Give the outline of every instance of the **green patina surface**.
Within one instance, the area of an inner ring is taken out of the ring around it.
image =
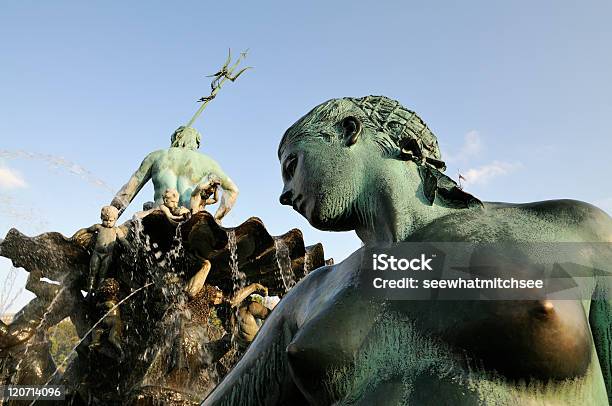
[[[170,148],[152,152],[144,158],[138,169],[116,195],[111,204],[123,211],[147,182],[152,179],[154,187],[154,199],[156,204],[162,204],[164,192],[169,189],[176,189],[179,194],[179,204],[184,207],[190,207],[190,200],[193,190],[199,185],[207,182],[211,176],[220,180],[220,186],[223,190],[221,202],[214,217],[220,220],[230,211],[238,196],[238,187],[225,173],[217,162],[208,156],[197,151],[201,141],[201,134],[192,127],[179,127],[172,135]]]
[[[416,404],[496,405],[501,404],[584,404],[607,405],[611,390],[612,313],[608,299],[554,303],[551,311],[535,329],[529,313],[543,303],[439,303],[406,301],[400,304],[368,300],[357,282],[361,264],[358,251],[343,262],[311,273],[279,304],[240,363],[203,404],[275,404],[308,402],[322,404]],[[612,243],[612,219],[602,211],[587,203],[570,200],[554,200],[521,204],[484,202],[461,190],[454,181],[443,174],[445,168],[435,135],[415,113],[387,97],[372,96],[331,100],[316,107],[287,130],[278,149],[284,184],[280,203],[290,205],[318,229],[334,231],[355,230],[366,246],[406,241]],[[509,378],[486,367],[469,367],[470,363],[456,354],[469,353],[470,340],[459,342],[444,338],[456,333],[476,339],[485,332],[489,341],[500,340],[534,371],[549,359],[562,364],[563,356],[589,359],[588,367],[564,379],[526,376]],[[590,349],[578,355],[560,349],[571,348],[573,330],[584,332]],[[609,290],[606,281],[593,277],[583,287],[591,292]],[[514,340],[512,331],[533,330],[532,339]],[[608,254],[594,261],[610,272]],[[500,328],[498,335],[486,326],[492,323]],[[490,320],[494,308],[498,319]]]

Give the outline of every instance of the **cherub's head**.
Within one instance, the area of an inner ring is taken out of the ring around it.
[[[163,197],[164,205],[170,209],[174,209],[178,207],[179,198],[179,194],[177,190],[173,189],[167,189],[164,193]]]
[[[426,177],[434,187],[424,193],[432,204],[436,191],[445,188],[453,188],[455,183],[440,172],[445,168],[435,136],[417,114],[406,109],[398,102],[382,96],[369,97],[332,99],[316,107],[290,127],[285,133],[280,144],[278,154],[281,163],[284,188],[280,198],[282,204],[290,205],[318,229],[340,231],[354,229],[356,223],[367,221],[375,213],[385,207],[372,208],[382,203],[374,200],[381,190],[394,182],[410,182],[414,190],[418,190]],[[444,179],[445,187],[437,179]]]
[[[119,284],[116,279],[112,278],[106,278],[102,280],[102,281],[96,291],[96,295],[100,300],[104,301],[113,300],[117,300],[120,288]]]
[[[213,194],[217,189],[220,184],[220,182],[218,179],[214,179],[210,181],[206,189],[205,188],[205,193],[209,196]]]
[[[185,148],[193,150],[197,150],[199,148],[201,139],[201,135],[195,128],[189,127],[179,126],[174,132],[171,137],[171,147],[180,148]]]
[[[104,206],[101,210],[101,216],[102,226],[109,228],[114,227],[118,216],[118,209],[113,206]]]

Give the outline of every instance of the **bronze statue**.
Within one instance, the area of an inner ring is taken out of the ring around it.
[[[155,189],[155,203],[160,206],[163,202],[164,194],[168,189],[176,189],[179,196],[178,205],[184,207],[190,207],[191,196],[195,188],[202,183],[212,175],[219,179],[223,192],[220,205],[215,214],[216,221],[220,221],[231,210],[239,193],[237,185],[224,173],[219,164],[209,157],[196,151],[200,145],[201,136],[198,131],[190,127],[180,127],[171,135],[171,148],[152,152],[143,160],[139,168],[116,195],[111,205],[119,209],[119,213],[123,212],[136,195],[148,181],[152,179]]]
[[[76,404],[196,404],[210,392],[256,334],[269,311],[250,295],[256,291],[281,296],[287,292],[279,274],[275,242],[282,241],[289,276],[297,280],[308,271],[325,263],[322,245],[305,246],[301,231],[293,229],[280,236],[271,236],[260,219],[252,217],[232,229],[221,227],[220,221],[232,208],[238,195],[238,187],[210,157],[198,153],[202,135],[191,126],[203,109],[216,95],[224,82],[236,80],[245,70],[237,68],[244,54],[230,66],[230,58],[214,76],[210,95],[201,99],[201,107],[191,120],[172,134],[170,147],[150,153],[113,199],[111,206],[102,209],[102,223],[78,231],[71,239],[53,231],[29,238],[13,228],[0,243],[0,254],[31,273],[29,283],[38,296],[24,308],[10,325],[0,324],[0,355],[3,375],[7,370],[13,384],[57,383],[66,386],[68,402]],[[48,328],[69,315],[80,339],[69,356],[57,369],[49,353]],[[153,181],[155,202],[146,205],[136,218],[116,227],[116,219],[149,180]],[[226,292],[233,291],[235,274],[243,275],[247,287],[231,295],[220,295],[208,287],[218,285]],[[130,248],[129,255],[115,255],[117,243]],[[219,204],[214,217],[205,210],[218,200]],[[220,367],[231,348],[232,360]],[[87,288],[89,304],[83,299],[82,288]],[[59,282],[46,284],[44,277]]]
[[[118,305],[119,284],[114,278],[107,278],[102,281],[96,292],[97,300],[96,306],[102,318],[100,325],[94,329],[90,345],[90,349],[98,349],[102,344],[102,339],[103,335],[107,335],[107,340],[118,352],[120,361],[124,358],[124,353],[121,343],[121,338],[123,326],[120,311]]]
[[[256,283],[248,286],[238,291],[230,301],[232,312],[232,316],[231,320],[233,335],[233,341],[242,350],[246,349],[254,339],[263,323],[270,313],[270,310],[260,303],[252,298],[252,293],[259,292],[266,296],[268,295],[268,289],[260,284]]]
[[[116,195],[111,204],[117,208],[121,214],[142,188],[149,180],[153,180],[155,204],[162,205],[164,191],[171,189],[176,190],[179,196],[179,206],[191,208],[190,201],[197,187],[214,178],[216,185],[222,188],[223,192],[220,204],[215,214],[215,219],[219,222],[233,208],[239,192],[237,185],[225,174],[217,162],[205,155],[197,152],[201,142],[201,134],[192,126],[209,103],[215,98],[222,87],[228,81],[235,82],[249,67],[239,68],[241,62],[246,58],[248,50],[240,53],[239,57],[232,62],[231,50],[225,62],[217,72],[209,77],[213,77],[210,87],[210,94],[199,99],[200,106],[196,112],[186,124],[178,127],[171,136],[171,148],[155,151],[146,156],[137,170]]]
[[[15,384],[44,384],[50,378],[56,367],[50,352],[50,345],[46,335],[47,330],[72,314],[73,310],[73,303],[68,298],[60,285],[42,281],[42,271],[33,269],[28,276],[26,288],[37,296],[17,313],[9,325],[2,323],[0,331],[0,357],[7,375],[8,383]]]
[[[88,283],[87,285],[88,299],[91,299],[92,295],[95,291],[99,283],[105,278],[113,258],[113,254],[116,242],[118,241],[126,247],[129,247],[129,243],[126,239],[125,232],[121,227],[116,227],[115,224],[118,217],[118,210],[112,206],[104,206],[101,211],[102,224],[96,224],[78,231],[73,235],[72,240],[77,241],[88,233],[94,234],[95,241],[90,261]]]
[[[362,251],[370,246],[406,241],[495,242],[567,242],[612,243],[612,219],[599,208],[574,200],[555,200],[522,204],[483,202],[460,189],[457,184],[443,173],[445,168],[436,138],[419,116],[387,97],[372,96],[331,100],[317,106],[286,131],[278,148],[284,186],[280,202],[293,207],[318,229],[336,231],[354,230],[366,246],[340,263],[310,272],[277,306],[239,363],[206,400],[203,405],[358,404],[476,405],[487,404],[579,404],[606,405],[612,397],[612,366],[611,311],[609,300],[451,301],[393,301],[368,297],[359,281]],[[588,295],[611,290],[605,279],[593,277],[578,280]],[[605,256],[599,259],[602,269],[611,271]]]
[[[186,208],[179,205],[179,194],[177,190],[173,189],[168,189],[164,192],[163,199],[163,203],[159,207],[171,223],[176,224],[187,219],[190,215],[190,211]]]
[[[210,177],[208,181],[199,185],[195,187],[192,193],[190,203],[192,214],[194,214],[200,211],[203,211],[207,205],[211,205],[217,203],[218,199],[218,187],[221,183],[220,180],[214,177]]]
[[[247,348],[253,340],[263,323],[270,313],[271,310],[252,298],[253,293],[260,293],[266,296],[268,295],[268,289],[264,286],[258,283],[253,283],[236,291],[231,297],[215,286],[205,285],[202,294],[198,295],[195,302],[202,302],[208,304],[205,306],[199,304],[199,307],[208,309],[207,306],[214,306],[217,310],[217,314],[220,318],[225,328],[230,334],[231,340],[241,351]]]
[[[210,260],[204,259],[200,268],[193,277],[190,278],[185,288],[185,291],[189,297],[193,299],[199,293],[201,289],[204,285],[209,273],[212,266]]]

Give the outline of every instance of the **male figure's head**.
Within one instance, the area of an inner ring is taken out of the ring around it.
[[[354,229],[357,223],[367,223],[377,214],[392,215],[379,196],[399,186],[415,195],[415,204],[432,204],[437,191],[454,189],[455,183],[440,172],[445,168],[435,136],[417,114],[401,106],[399,102],[380,96],[369,96],[361,98],[349,98],[333,99],[321,104],[300,119],[285,132],[279,147],[278,155],[281,162],[284,187],[280,200],[282,204],[291,205],[319,229],[340,231]],[[434,186],[424,188],[424,182]]]
[[[176,209],[178,206],[179,198],[179,194],[177,190],[175,189],[167,189],[164,193],[163,197],[164,205],[170,209]]]
[[[213,297],[212,295],[212,302],[214,305],[218,305],[223,303],[224,299],[224,295],[221,289],[216,286],[215,287],[214,286],[215,290]]]
[[[189,127],[179,126],[174,132],[171,137],[171,147],[180,148],[184,148],[193,150],[197,150],[199,148],[201,139],[201,135],[195,128]]]
[[[101,210],[101,216],[102,226],[109,228],[111,228],[115,226],[116,221],[118,217],[118,209],[113,206],[104,206]]]

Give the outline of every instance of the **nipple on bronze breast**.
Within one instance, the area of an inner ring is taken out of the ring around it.
[[[532,312],[535,316],[543,319],[552,317],[555,313],[555,307],[553,303],[549,300],[538,300],[536,305]]]

